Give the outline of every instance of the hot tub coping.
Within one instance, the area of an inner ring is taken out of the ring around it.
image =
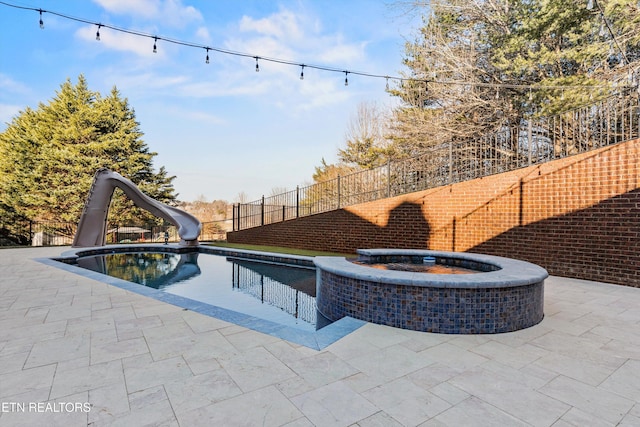
[[[357,254],[371,256],[391,255],[396,256],[428,256],[466,260],[494,265],[500,270],[461,275],[452,275],[377,269],[352,263],[343,257],[314,257],[314,263],[318,269],[350,278],[378,283],[395,284],[440,288],[501,288],[523,286],[539,283],[548,277],[548,272],[540,266],[524,261],[501,257],[474,253],[410,249],[358,249]]]

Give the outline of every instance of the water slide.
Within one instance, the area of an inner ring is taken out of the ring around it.
[[[92,247],[105,245],[106,237],[107,216],[110,203],[115,187],[120,188],[135,205],[150,212],[151,214],[164,219],[177,227],[180,238],[180,245],[187,246],[197,246],[201,227],[200,221],[192,215],[179,209],[160,202],[142,193],[134,183],[121,175],[108,169],[102,168],[97,171],[86,201],[84,209],[77,228],[72,247]]]

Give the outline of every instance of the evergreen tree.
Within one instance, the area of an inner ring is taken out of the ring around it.
[[[401,99],[403,105],[396,109],[393,124],[394,146],[397,152],[409,155],[428,147],[441,145],[455,139],[464,140],[519,124],[528,117],[549,115],[608,96],[620,90],[620,86],[635,86],[634,72],[640,52],[640,14],[638,2],[634,0],[457,0],[435,0],[428,2],[412,2],[414,12],[423,14],[424,24],[415,40],[407,43],[404,63],[408,69],[404,76],[412,79],[403,82],[390,92]]]
[[[111,169],[132,180],[146,194],[165,203],[175,203],[172,179],[162,166],[158,172],[153,171],[153,157],[158,153],[150,152],[144,141],[133,110],[115,87],[106,98],[89,89],[85,78],[81,75],[74,86],[69,80],[62,84],[55,97],[46,104],[40,103],[36,111],[28,107],[12,120],[8,127],[0,136],[0,209],[4,215],[35,220],[78,221],[96,170],[102,167]],[[121,194],[114,197],[110,214],[120,222],[153,218],[146,212],[134,211],[131,204]]]
[[[346,147],[338,150],[338,157],[341,164],[350,165],[355,165],[363,169],[371,169],[386,163],[392,154],[389,149],[388,145],[388,141],[385,136],[387,129],[388,119],[380,108],[374,103],[360,103],[355,114],[351,118],[348,124],[345,137]]]

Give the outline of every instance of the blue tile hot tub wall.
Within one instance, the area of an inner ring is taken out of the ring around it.
[[[318,310],[329,318],[335,320],[347,316],[375,323],[412,330],[450,334],[487,334],[509,332],[533,326],[541,321],[543,316],[544,281],[525,286],[490,288],[444,288],[388,284],[341,276],[321,270],[322,290],[317,297]]]

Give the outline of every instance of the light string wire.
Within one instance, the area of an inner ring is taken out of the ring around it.
[[[630,64],[625,52],[621,47],[615,34],[608,20],[605,15],[605,11],[597,0],[588,0],[586,8],[593,11],[594,5],[598,7],[598,12],[610,35],[617,48],[621,55],[623,59],[623,63]],[[640,1],[638,6],[640,9]]]
[[[66,19],[87,24],[98,26],[96,39],[99,40],[99,30],[105,28],[135,36],[153,39],[155,53],[158,40],[177,45],[205,50],[208,62],[209,51],[240,57],[256,59],[256,71],[259,71],[258,60],[299,67],[303,70],[307,68],[330,72],[345,73],[345,86],[349,86],[347,76],[350,74],[364,77],[386,79],[387,85],[390,79],[400,83],[407,82],[416,82],[428,84],[457,85],[501,89],[544,90],[561,90],[581,88],[610,88],[610,85],[537,85],[470,82],[452,80],[430,79],[422,79],[378,74],[369,72],[348,70],[340,68],[311,64],[235,51],[171,38],[115,26],[68,15],[59,12],[32,7],[17,5],[0,0],[1,5],[13,8],[38,12],[40,16],[40,28],[44,28],[42,14],[46,13]],[[629,88],[634,86],[625,86]]]

